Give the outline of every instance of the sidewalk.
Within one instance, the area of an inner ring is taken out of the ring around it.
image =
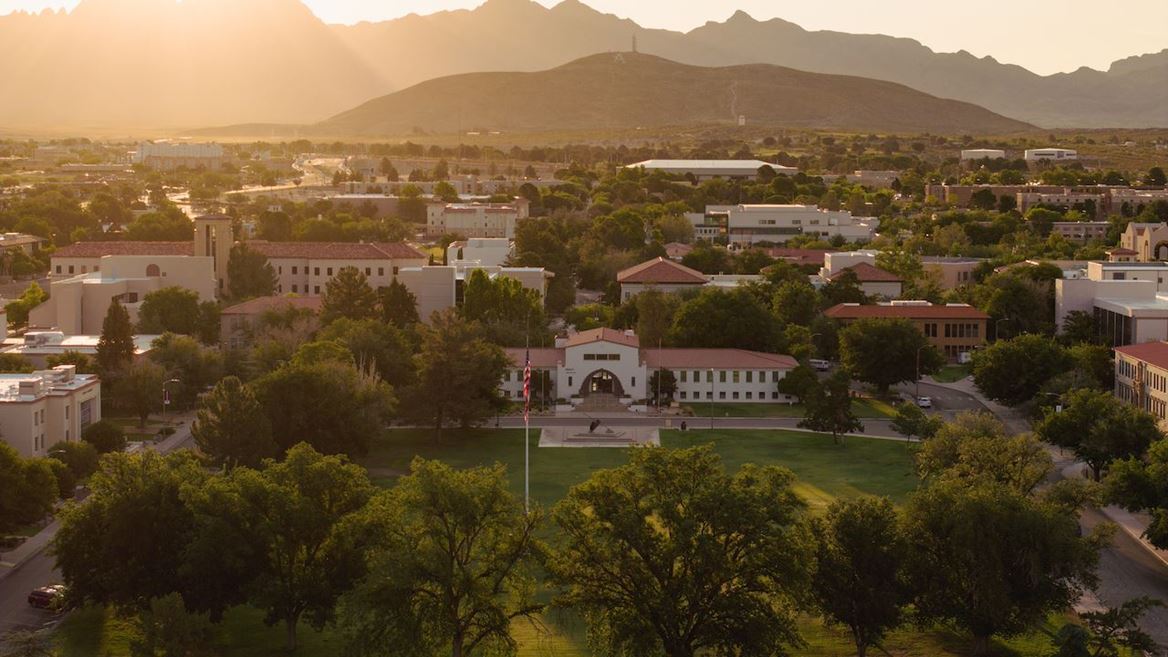
[[[972,397],[1003,422],[1011,433],[1027,433],[1031,431],[1029,419],[1022,413],[1014,409],[985,398],[977,389],[971,376],[951,383],[937,382],[929,376],[923,376],[921,382],[930,385],[950,389],[966,394]]]
[[[1143,536],[1150,522],[1144,514],[1130,512],[1120,507],[1112,505],[1098,508],[1106,517],[1143,546],[1150,553],[1168,567],[1168,550],[1163,550],[1155,547]],[[1062,468],[1061,473],[1065,479],[1085,478],[1087,467],[1083,462],[1074,462]]]
[[[38,555],[50,545],[60,527],[59,520],[55,519],[36,534],[28,538],[19,546],[10,551],[0,554],[0,581],[18,569],[25,563]],[[190,424],[193,419],[194,414],[185,414],[174,418],[175,422],[182,422],[175,426],[176,430],[174,434],[160,442],[147,444],[145,448],[166,454],[177,449],[180,445],[191,437]]]

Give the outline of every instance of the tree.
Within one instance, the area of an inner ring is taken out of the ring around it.
[[[381,434],[392,415],[396,401],[392,389],[369,370],[360,370],[351,365],[333,362],[313,364],[288,364],[273,371],[253,382],[256,395],[268,418],[277,447],[286,449],[299,442],[306,442],[323,454],[365,455],[372,440]]]
[[[905,543],[900,532],[895,507],[885,498],[860,498],[834,502],[828,509],[826,516],[816,519],[813,525],[818,547],[815,570],[812,579],[812,591],[818,607],[830,621],[849,627],[859,657],[865,657],[868,647],[878,645],[886,632],[898,626],[902,617],[902,608],[911,600],[902,580]]]
[[[681,450],[633,450],[627,465],[594,473],[587,481],[572,488],[552,513],[563,539],[549,557],[547,569],[564,590],[558,601],[582,610],[593,638],[604,654],[663,655],[670,657],[691,657],[696,654],[770,655],[798,641],[795,614],[807,591],[811,545],[804,528],[804,505],[792,488],[794,476],[784,468],[746,465],[734,476],[725,472],[718,456],[708,446]]]
[[[118,425],[104,419],[91,424],[82,431],[82,440],[92,445],[99,454],[122,451],[126,443],[125,431]]]
[[[96,374],[94,360],[87,355],[73,350],[67,350],[60,354],[55,354],[47,356],[46,361],[47,366],[51,368],[63,365],[74,365],[77,374]]]
[[[153,341],[149,359],[162,367],[168,380],[175,379],[166,387],[171,396],[171,407],[185,409],[193,407],[199,394],[210,387],[222,377],[224,365],[222,353],[218,349],[204,346],[195,337],[170,333],[165,333]]]
[[[332,619],[338,597],[354,585],[364,572],[365,546],[352,526],[374,492],[365,469],[340,456],[324,456],[302,442],[289,449],[281,462],[268,461],[263,470],[236,468],[227,477],[212,481],[192,503],[198,514],[219,518],[215,531],[229,532],[229,543],[243,544],[252,576],[245,586],[248,602],[266,611],[267,624],[284,623],[288,651],[296,649],[296,628],[303,617],[319,630]],[[224,507],[223,500],[229,500],[232,505]]]
[[[1042,440],[1061,447],[1070,449],[1091,468],[1095,481],[1099,480],[1105,468],[1114,460],[1138,457],[1144,453],[1152,443],[1165,437],[1158,427],[1155,416],[1119,400],[1109,392],[1079,388],[1066,393],[1062,410],[1047,409],[1045,416],[1035,425],[1035,432]]]
[[[1162,549],[1168,549],[1168,439],[1162,439],[1153,444],[1142,458],[1129,458],[1112,463],[1105,481],[1107,499],[1131,511],[1148,511],[1152,519],[1144,535],[1153,545]]]
[[[1,652],[0,657],[52,657],[56,654],[53,645],[52,636],[45,630],[34,631],[20,630],[12,630],[0,637]]]
[[[545,333],[547,322],[540,296],[535,290],[525,288],[517,279],[501,276],[491,279],[483,269],[475,269],[470,275],[464,287],[463,302],[458,311],[464,320],[480,323],[486,335],[493,343],[515,347],[524,346],[534,337],[538,340]]]
[[[276,456],[278,449],[272,436],[270,423],[251,388],[245,387],[237,377],[230,376],[221,380],[205,398],[191,427],[191,432],[198,447],[214,465],[258,467],[264,459]]]
[[[1157,166],[1151,168],[1145,178],[1146,184],[1154,186],[1163,186],[1168,183],[1168,180],[1162,167]]]
[[[1035,334],[1025,334],[1010,340],[1000,340],[973,353],[973,380],[979,390],[989,398],[1014,407],[1031,399],[1046,381],[1070,368],[1069,358],[1064,349],[1051,338]]]
[[[328,281],[322,301],[321,321],[325,324],[343,316],[352,319],[372,319],[378,317],[377,304],[377,295],[369,285],[364,274],[355,267],[345,267],[340,269],[336,275]]]
[[[678,296],[674,294],[667,294],[655,289],[648,289],[636,295],[633,301],[635,305],[637,318],[636,327],[636,333],[642,344],[648,347],[659,347],[663,345],[672,324],[674,316],[680,304]]]
[[[793,281],[784,281],[778,284],[772,299],[772,310],[782,324],[796,324],[802,326],[809,326],[818,313],[819,298],[814,288],[804,279]]]
[[[1084,311],[1071,311],[1064,316],[1061,336],[1066,344],[1087,343],[1096,343],[1100,340],[1093,315]]]
[[[803,403],[820,389],[820,385],[818,377],[813,369],[804,364],[800,364],[780,378],[777,384],[777,388],[780,393],[798,398]]]
[[[910,439],[915,436],[923,440],[932,438],[943,425],[944,421],[939,417],[925,413],[916,403],[905,402],[896,406],[896,414],[891,423],[891,428]]]
[[[147,608],[140,611],[135,622],[140,637],[130,640],[131,657],[155,657],[161,653],[164,657],[198,657],[212,654],[209,648],[213,638],[213,627],[208,614],[189,612],[181,596],[178,592],[150,600]]]
[[[17,300],[7,303],[4,308],[9,323],[15,325],[22,325],[27,324],[31,310],[48,300],[48,295],[38,283],[32,281]]]
[[[873,384],[884,394],[892,384],[916,380],[918,372],[923,375],[935,372],[944,364],[944,358],[936,348],[931,345],[921,331],[909,321],[901,319],[867,318],[850,323],[839,331],[840,362],[843,368],[858,380]]]
[[[230,293],[234,298],[241,299],[270,295],[275,292],[278,280],[275,270],[264,255],[249,248],[246,243],[240,242],[231,248],[227,269]]]
[[[5,491],[0,497],[0,534],[4,534],[41,519],[51,511],[58,494],[57,482],[50,464],[46,459],[24,459],[13,447],[0,440],[0,490]]]
[[[120,371],[129,365],[133,359],[136,350],[134,339],[133,326],[128,313],[116,298],[112,298],[108,309],[96,349],[97,366],[104,377]]]
[[[61,526],[53,542],[57,563],[72,598],[81,604],[95,603],[139,610],[148,608],[150,600],[176,591],[185,592],[188,604],[202,602],[193,592],[200,588],[191,584],[207,577],[209,573],[187,573],[182,555],[194,532],[195,518],[183,499],[183,486],[203,487],[209,476],[191,452],[180,452],[164,457],[153,451],[144,450],[135,454],[111,454],[103,458],[99,469],[89,481],[90,494],[84,504],[69,505],[60,513]]]
[[[868,300],[860,287],[858,276],[853,269],[845,269],[823,285],[820,289],[820,296],[822,297],[823,307],[827,308],[842,303],[864,303]]]
[[[480,422],[503,408],[505,401],[497,388],[509,361],[501,348],[483,339],[481,326],[464,320],[452,311],[435,315],[430,326],[418,325],[421,347],[413,359],[418,378],[403,394],[403,415],[416,423],[434,427],[436,437],[440,437],[442,428],[451,423],[466,427]]]
[[[1050,613],[1069,609],[1087,588],[1093,588],[1101,541],[1094,536],[1081,537],[1076,514],[1062,507],[1030,497],[1012,487],[984,479],[967,480],[944,480],[929,485],[911,497],[905,512],[906,564],[916,610],[923,621],[946,621],[974,635],[974,655],[985,655],[993,636],[1015,636],[1046,619]]]
[[[949,479],[964,481],[988,479],[1016,490],[1023,494],[1030,494],[1044,481],[1053,469],[1052,456],[1032,434],[1007,435],[1005,426],[989,412],[962,412],[952,421],[941,425],[932,437],[924,442],[916,457],[918,474],[926,481]]]
[[[650,394],[651,400],[655,405],[660,405],[661,400],[665,400],[667,404],[676,392],[677,386],[676,377],[671,370],[658,368],[652,372],[649,378]]]
[[[405,329],[419,322],[416,296],[403,284],[395,279],[388,287],[380,288],[378,294],[382,321],[395,326],[400,329]]]
[[[805,416],[797,425],[802,428],[831,433],[835,444],[839,444],[841,434],[863,431],[864,427],[851,410],[850,380],[846,372],[841,370],[834,373],[820,385],[814,386],[803,400],[805,407]]]
[[[69,470],[75,480],[81,480],[91,475],[97,470],[99,457],[99,453],[91,443],[83,441],[62,442],[52,445],[48,451],[49,457],[63,463]]]
[[[160,334],[168,332],[191,336],[199,335],[200,317],[199,297],[196,292],[180,287],[172,286],[157,290],[146,295],[140,305],[139,313],[138,332],[146,334]]]
[[[1151,609],[1163,606],[1163,601],[1147,597],[1139,597],[1123,602],[1120,606],[1097,611],[1084,612],[1079,615],[1084,624],[1068,623],[1061,628],[1052,640],[1057,650],[1052,657],[1120,657],[1122,648],[1134,655],[1154,653],[1157,649],[1156,640],[1139,628],[1139,619]]]
[[[121,374],[114,384],[112,396],[116,405],[139,418],[139,427],[145,428],[149,414],[160,410],[163,405],[163,385],[166,378],[166,372],[162,367],[149,360],[132,362]]]
[[[29,359],[21,354],[13,353],[4,353],[0,355],[0,373],[29,373],[34,372],[35,368]]]
[[[369,576],[344,600],[342,619],[353,655],[393,655],[404,645],[416,646],[419,653],[436,654],[444,650],[457,657],[479,654],[507,654],[516,648],[511,633],[511,622],[537,614],[543,606],[534,599],[539,546],[535,533],[543,516],[540,512],[525,513],[522,503],[511,493],[503,465],[458,470],[440,462],[415,458],[407,476],[402,477],[390,491],[374,500],[367,511],[377,539]]]
[[[396,389],[407,384],[413,379],[412,345],[406,333],[392,324],[386,324],[374,319],[360,320],[339,318],[324,328],[317,335],[317,340],[334,341],[345,346],[351,353],[356,363],[374,367],[380,377]]]
[[[674,321],[668,337],[669,342],[680,347],[709,348],[734,348],[759,351],[773,351],[778,345],[778,326],[775,318],[753,293],[743,288],[728,290],[710,287],[704,289],[695,297],[682,303],[674,316]]]

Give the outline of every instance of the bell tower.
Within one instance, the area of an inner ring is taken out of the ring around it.
[[[225,215],[206,215],[195,218],[194,256],[211,257],[213,261],[213,267],[218,295],[223,296],[226,289],[228,278],[227,267],[231,249],[234,243],[232,218]]]

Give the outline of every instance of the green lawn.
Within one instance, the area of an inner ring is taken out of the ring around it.
[[[935,381],[942,383],[952,383],[963,379],[967,377],[971,374],[971,367],[967,364],[965,365],[948,365],[944,367],[932,376]]]
[[[802,404],[744,403],[728,403],[704,404],[700,402],[683,405],[694,417],[709,417],[711,409],[716,417],[782,417],[801,418],[806,413]],[[889,418],[895,416],[896,410],[886,402],[871,398],[854,399],[851,410],[858,418]]]

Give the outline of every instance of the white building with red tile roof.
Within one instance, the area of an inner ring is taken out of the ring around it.
[[[699,289],[706,286],[733,287],[749,282],[760,280],[761,276],[749,275],[727,274],[708,275],[664,257],[659,257],[620,271],[617,275],[617,281],[620,285],[622,302],[627,301],[644,291],[652,289],[667,293],[674,293]]]
[[[749,403],[792,403],[794,399],[778,391],[778,382],[799,363],[791,356],[735,349],[641,348],[639,338],[631,331],[597,328],[558,338],[554,348],[506,349],[511,365],[501,383],[501,389],[509,399],[522,399],[524,360],[529,357],[533,370],[546,371],[555,388],[548,395],[576,405],[593,396],[615,397],[628,406],[651,398],[650,378],[660,369],[673,372],[677,387],[674,399],[680,402]]]

